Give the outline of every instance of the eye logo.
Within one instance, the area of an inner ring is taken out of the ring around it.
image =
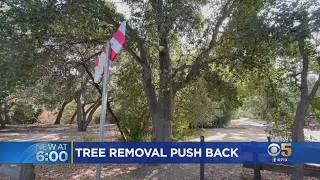
[[[281,143],[281,147],[277,144],[275,143],[273,143],[269,145],[267,150],[269,155],[273,157],[275,157],[279,155],[281,152],[281,156],[285,157],[289,157],[293,154],[292,153],[291,143]]]
[[[267,150],[269,155],[273,157],[277,156],[281,153],[281,149],[279,145],[275,143],[273,143],[269,145]]]

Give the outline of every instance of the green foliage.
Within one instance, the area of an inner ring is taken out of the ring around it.
[[[176,101],[176,107],[173,130],[175,136],[181,137],[185,134],[191,134],[195,132],[189,130],[188,126],[206,125],[219,127],[223,127],[228,125],[232,118],[232,114],[237,108],[241,106],[242,100],[239,95],[236,85],[232,83],[232,81],[228,75],[223,75],[223,71],[218,73],[217,71],[206,71],[203,76],[186,88],[177,94]]]
[[[114,73],[112,85],[116,85],[116,87],[110,86],[114,89],[113,93],[115,98],[113,105],[117,114],[117,117],[121,120],[120,125],[123,130],[129,141],[150,141],[150,139],[145,139],[151,131],[151,120],[145,95],[142,84],[139,78],[140,76],[140,70],[137,65],[138,64],[133,64],[130,58],[124,56],[119,61],[121,66],[120,70]]]
[[[235,119],[240,119],[238,118],[242,117],[243,111],[241,108],[238,108],[232,112],[232,117],[230,118]]]
[[[216,118],[221,116],[222,112],[220,109],[220,103],[211,99],[208,93],[208,90],[206,86],[206,82],[204,79],[200,79],[192,83],[189,87],[184,89],[177,94],[176,99],[176,104],[173,128],[173,136],[177,139],[181,138],[184,136],[193,134],[194,132],[189,129],[189,125],[193,126],[197,126],[199,124],[211,124]]]
[[[315,120],[320,123],[320,101],[319,97],[316,97],[312,102],[308,110],[306,120],[308,119],[308,115],[312,114],[311,113],[315,115]]]
[[[208,94],[208,90],[206,86],[206,82],[202,79],[199,80],[190,85],[189,87],[181,91],[181,93],[177,94],[176,101],[176,121],[185,121],[185,126],[187,127],[189,123],[202,123],[211,122],[218,116],[222,113],[220,109],[219,103],[212,100]]]
[[[242,107],[242,111],[245,113],[241,115],[244,117],[246,117],[254,119],[265,119],[267,118],[265,112],[266,112],[267,104],[266,100],[261,96],[252,96],[254,97],[250,97],[244,101],[244,106]]]
[[[261,80],[263,83],[261,87],[255,92],[253,96],[247,98],[242,109],[245,113],[241,116],[252,118],[268,120],[274,122],[273,130],[268,132],[272,137],[283,138],[287,140],[291,138],[291,129],[293,121],[295,117],[296,106],[298,102],[299,93],[297,87],[291,85],[290,79],[283,75],[284,72],[276,69],[270,69],[267,77]]]
[[[13,114],[12,118],[16,123],[23,124],[32,124],[36,122],[38,117],[42,112],[42,110],[34,107],[30,104],[18,103],[14,106],[13,110]]]
[[[217,126],[220,127],[224,127],[228,125],[229,125],[230,121],[231,123],[232,117],[232,112],[234,112],[230,109],[224,109],[223,114],[220,119],[219,117],[218,119]]]

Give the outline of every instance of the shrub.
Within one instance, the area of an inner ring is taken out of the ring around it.
[[[12,119],[17,123],[22,124],[31,124],[36,123],[38,116],[42,113],[42,109],[36,108],[31,105],[32,104],[19,103],[14,106],[14,107]]]
[[[229,109],[228,109],[223,112],[223,116],[220,118],[218,119],[220,120],[218,124],[218,127],[224,127],[228,125],[229,125],[229,124],[231,121],[232,117],[232,113],[233,111]]]
[[[239,116],[243,113],[241,109],[239,108],[235,110],[232,112],[232,119],[238,119],[242,116]]]

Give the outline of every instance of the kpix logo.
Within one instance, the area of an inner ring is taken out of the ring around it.
[[[274,162],[286,162],[288,161],[287,157],[289,157],[293,154],[292,153],[291,143],[280,143],[280,145],[275,143],[273,143],[269,145],[267,150],[269,155],[272,157],[273,157],[272,160]],[[280,155],[281,153],[281,157],[277,157]]]

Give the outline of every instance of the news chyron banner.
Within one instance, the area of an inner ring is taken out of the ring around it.
[[[72,159],[72,153],[71,148],[72,142],[0,142],[0,164],[70,164]]]
[[[0,142],[0,164],[98,164],[133,164],[137,163],[141,164],[196,164],[200,163],[213,164],[270,164],[275,163],[288,164],[311,163],[320,163],[320,156],[318,155],[320,150],[320,143],[309,142],[307,143],[278,143],[256,142],[182,142],[160,143],[108,142]]]

